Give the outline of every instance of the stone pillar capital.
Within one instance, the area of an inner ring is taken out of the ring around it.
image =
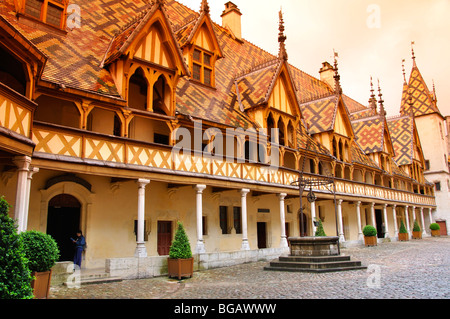
[[[195,189],[197,193],[201,193],[206,189],[206,185],[202,184],[198,184],[194,186],[194,190]]]

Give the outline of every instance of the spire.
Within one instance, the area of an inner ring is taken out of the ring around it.
[[[436,104],[437,100],[436,91],[434,80],[434,79],[432,80],[433,90],[433,100]]]
[[[377,107],[376,102],[376,98],[374,92],[373,84],[372,79],[372,75],[370,78],[370,91],[371,93],[369,101],[369,106],[373,111],[374,109],[374,113],[376,113]]]
[[[283,60],[287,61],[288,58],[285,45],[285,42],[287,38],[285,34],[284,33],[285,30],[283,16],[282,11],[280,8],[279,15],[279,33],[278,37],[279,47],[279,58]]]
[[[338,65],[337,61],[338,53],[333,50],[334,54],[334,69],[335,73],[334,77],[335,83],[335,93],[338,94],[342,94],[342,89],[340,83],[340,76],[338,72]]]
[[[207,14],[211,13],[210,12],[210,8],[207,0],[202,0],[200,12],[202,12],[200,13],[205,12]]]
[[[384,100],[383,100],[380,86],[380,82],[378,78],[378,89],[379,95],[378,93],[379,99],[379,101],[378,101],[380,105],[380,114],[385,117],[386,116],[386,112],[384,108]]]

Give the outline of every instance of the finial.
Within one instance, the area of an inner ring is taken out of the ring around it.
[[[434,79],[432,79],[433,91],[433,100],[436,102],[437,101],[436,92]]]
[[[334,77],[335,81],[335,91],[337,94],[341,94],[342,92],[342,90],[340,84],[340,76],[338,72],[338,65],[337,61],[338,53],[333,50],[334,56],[334,69],[335,73]]]
[[[402,59],[402,70],[404,81],[405,85],[406,84],[406,80],[405,67],[404,62],[405,64],[405,59]]]
[[[378,89],[379,95],[378,93],[379,99],[379,101],[378,101],[380,105],[380,114],[383,116],[387,115],[386,114],[386,112],[384,108],[384,99],[383,101],[382,96],[380,84],[379,78],[378,80],[377,78],[378,82]]]
[[[284,60],[287,60],[287,54],[285,46],[285,42],[287,38],[285,34],[284,33],[285,30],[283,17],[282,10],[283,9],[280,9],[279,14],[279,33],[278,37],[279,47],[279,57]]]
[[[202,0],[200,12],[206,12],[204,13],[209,14],[210,10],[210,8],[207,0]]]
[[[415,41],[411,41],[411,48],[413,63],[415,67],[415,57],[416,59],[414,49]]]

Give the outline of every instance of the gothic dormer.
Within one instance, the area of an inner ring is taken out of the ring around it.
[[[215,87],[215,64],[217,60],[223,57],[222,51],[219,44],[209,12],[209,6],[207,0],[202,0],[200,14],[198,18],[189,22],[177,31],[177,35],[185,58],[188,64],[191,75],[191,79],[197,82],[204,84],[208,86]]]

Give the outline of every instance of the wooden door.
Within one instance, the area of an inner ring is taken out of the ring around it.
[[[158,221],[157,245],[157,250],[159,255],[168,255],[169,253],[170,248],[172,240],[172,222],[170,221]]]
[[[257,225],[257,241],[258,247],[259,249],[266,248],[267,248],[267,236],[266,223],[264,222],[258,222]]]
[[[436,221],[436,223],[438,223],[440,227],[440,235],[442,236],[446,236],[447,234],[447,232],[446,221]]]

